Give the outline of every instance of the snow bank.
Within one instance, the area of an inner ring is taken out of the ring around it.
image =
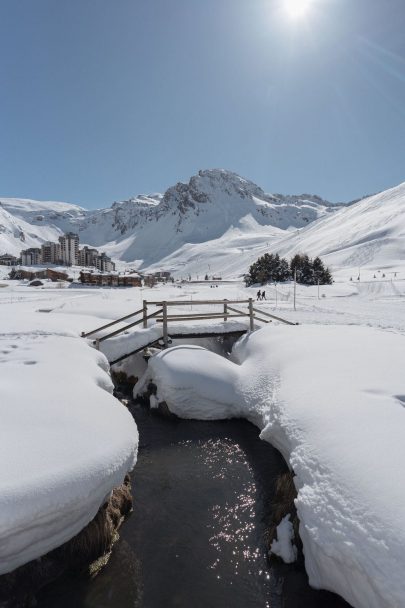
[[[158,388],[158,401],[165,401],[172,412],[183,418],[196,418],[202,420],[211,420],[221,418],[228,418],[243,415],[243,406],[241,402],[237,408],[238,398],[235,388],[238,375],[238,368],[232,363],[216,354],[198,346],[187,345],[174,347],[159,354],[151,359],[149,363],[149,368],[139,383],[135,387],[137,393],[142,393],[152,377]]]
[[[71,538],[91,521],[113,488],[122,484],[125,475],[135,464],[138,439],[136,426],[131,415],[112,395],[112,386],[105,357],[87,345],[81,338],[36,334],[2,334],[0,341],[0,418],[0,574],[5,573],[48,552]]]
[[[294,470],[298,496],[296,503],[310,584],[316,587],[334,591],[358,608],[393,608],[402,606],[405,595],[404,565],[405,527],[405,490],[402,470],[405,457],[405,376],[402,369],[405,356],[405,336],[396,333],[355,326],[312,326],[266,327],[240,340],[234,350],[234,363],[196,347],[181,347],[168,350],[151,359],[148,371],[135,388],[136,393],[152,378],[158,385],[158,400],[165,400],[177,415],[189,418],[215,419],[243,415],[262,429],[261,437],[278,448]]]

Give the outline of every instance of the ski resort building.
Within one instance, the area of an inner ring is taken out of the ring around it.
[[[50,263],[51,264],[58,264],[62,262],[62,254],[61,243],[48,242],[41,245],[41,263],[44,264]]]
[[[136,273],[126,274],[98,272],[86,272],[82,271],[80,274],[80,280],[83,284],[92,285],[103,287],[103,286],[122,287],[142,287],[142,282],[141,277]]]
[[[21,254],[21,264],[24,266],[40,265],[41,261],[41,248],[29,248],[22,251]]]
[[[21,252],[21,260],[7,254],[0,256],[0,264],[7,265],[15,265],[19,263],[24,266],[43,265],[51,264],[68,266],[79,265],[83,267],[93,267],[102,272],[115,272],[115,264],[106,253],[100,253],[97,249],[86,246],[79,250],[79,236],[71,232],[59,237],[59,242],[46,242],[41,245],[41,248],[30,248]]]
[[[14,256],[9,254],[2,254],[4,255],[0,255],[0,265],[13,266],[19,264],[20,260]]]
[[[92,266],[96,267],[96,261],[99,254],[98,249],[90,248],[86,246],[79,250],[79,254],[78,261],[80,266],[88,267],[92,267]]]
[[[59,242],[61,247],[61,251],[62,263],[68,265],[77,265],[79,256],[79,237],[76,233],[69,232],[59,238]]]
[[[171,276],[171,273],[168,271],[158,271],[154,273],[153,274],[153,275],[159,283],[160,282],[164,282],[170,280]]]
[[[10,272],[9,278],[13,280],[19,280],[26,279],[31,281],[35,279],[49,279],[54,282],[61,281],[68,281],[69,279],[68,275],[60,271],[55,270],[51,269],[34,270],[29,270],[22,268],[14,269]]]
[[[98,270],[102,272],[110,272],[115,271],[115,266],[114,262],[112,262],[111,258],[106,255],[105,253],[98,254],[95,260],[95,265]]]

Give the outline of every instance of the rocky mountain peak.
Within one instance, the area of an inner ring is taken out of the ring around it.
[[[180,182],[167,190],[162,200],[162,210],[173,209],[177,209],[182,214],[186,213],[189,209],[195,209],[198,205],[213,202],[221,203],[224,198],[246,199],[255,196],[261,198],[265,197],[264,191],[251,181],[245,179],[233,172],[222,169],[210,169],[206,170],[201,170],[195,175],[191,177],[188,183]]]

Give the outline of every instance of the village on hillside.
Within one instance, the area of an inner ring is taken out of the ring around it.
[[[39,247],[33,247],[22,250],[19,257],[6,253],[0,255],[0,265],[12,267],[8,278],[18,280],[26,280],[35,282],[33,286],[41,286],[41,279],[46,279],[54,282],[68,281],[70,282],[76,278],[76,273],[71,271],[79,268],[79,280],[81,284],[102,287],[140,287],[144,285],[150,287],[157,283],[171,280],[171,273],[167,271],[159,271],[145,275],[133,269],[120,272],[116,270],[116,264],[106,254],[86,245],[80,248],[79,236],[71,231],[59,237],[58,242],[45,242]]]

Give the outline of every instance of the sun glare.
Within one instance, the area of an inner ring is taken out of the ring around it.
[[[313,0],[284,0],[285,8],[288,14],[292,18],[298,18],[304,16],[308,11]]]

